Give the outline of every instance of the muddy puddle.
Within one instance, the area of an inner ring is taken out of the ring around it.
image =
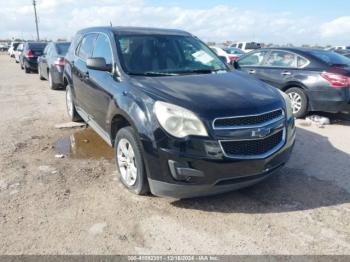
[[[112,160],[114,157],[114,152],[113,148],[108,145],[99,135],[90,128],[88,128],[76,132],[69,136],[59,139],[54,145],[54,149],[57,154],[61,154],[71,158],[82,159],[103,159]]]

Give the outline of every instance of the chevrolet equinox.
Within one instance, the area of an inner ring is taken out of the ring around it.
[[[213,51],[196,37],[184,31],[146,28],[124,27],[99,27],[84,29],[77,33],[65,58],[64,77],[66,92],[67,111],[72,121],[83,120],[92,128],[111,146],[115,147],[115,156],[118,173],[121,181],[130,191],[140,195],[150,192],[155,195],[179,198],[186,198],[220,193],[252,185],[266,178],[285,164],[291,153],[295,138],[295,128],[293,115],[289,98],[279,90],[251,77],[246,73],[231,69]]]

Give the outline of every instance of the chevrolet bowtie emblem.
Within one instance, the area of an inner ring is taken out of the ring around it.
[[[271,129],[269,128],[259,128],[257,129],[252,131],[251,136],[254,137],[262,138],[267,136],[271,133]]]

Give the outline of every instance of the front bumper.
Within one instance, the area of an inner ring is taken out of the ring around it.
[[[259,182],[278,170],[288,161],[294,145],[295,137],[294,119],[287,127],[287,135],[285,143],[278,151],[264,158],[239,159],[226,157],[223,153],[217,141],[204,141],[202,138],[197,140],[193,138],[188,141],[183,142],[173,141],[162,142],[158,142],[158,151],[152,153],[151,147],[155,146],[145,142],[143,144],[146,166],[151,193],[158,196],[164,196],[176,198],[188,198],[216,194],[238,189],[249,186]],[[171,164],[172,162],[179,163],[181,169],[188,175],[186,179],[178,179],[174,174]]]

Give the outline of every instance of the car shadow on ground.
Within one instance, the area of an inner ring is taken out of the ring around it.
[[[304,129],[298,128],[297,133],[297,139],[293,154],[288,164],[281,170],[263,182],[252,187],[229,193],[213,196],[190,199],[177,200],[171,203],[174,207],[189,209],[195,209],[210,212],[235,213],[268,213],[289,212],[301,210],[306,210],[330,206],[334,206],[350,202],[350,176],[347,175],[350,171],[343,168],[337,168],[337,163],[343,163],[344,168],[350,161],[350,155],[336,148],[329,142],[328,138]]]

